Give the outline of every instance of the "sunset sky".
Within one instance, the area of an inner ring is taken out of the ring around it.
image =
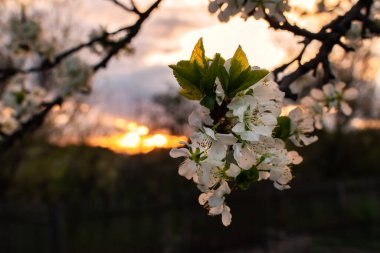
[[[90,98],[98,106],[110,113],[122,116],[130,116],[135,109],[133,105],[135,101],[148,102],[151,95],[167,91],[171,87],[178,88],[168,66],[180,60],[189,58],[193,47],[199,38],[203,36],[207,55],[212,57],[217,51],[227,58],[232,56],[237,47],[241,45],[246,52],[251,64],[271,69],[282,61],[286,55],[285,49],[296,42],[286,38],[286,47],[282,49],[275,40],[278,36],[273,32],[269,30],[264,22],[251,19],[246,22],[240,18],[236,18],[227,23],[220,23],[217,18],[208,12],[207,1],[203,0],[165,0],[160,7],[151,17],[133,42],[135,53],[132,55],[113,60],[107,69],[99,73],[95,81],[94,91]],[[115,8],[104,0],[95,0],[83,5],[79,15],[90,24],[104,21],[108,27],[116,29],[127,21],[125,13]],[[98,9],[108,8],[110,11],[99,12]],[[145,3],[149,1],[140,1],[138,3]]]
[[[237,16],[227,23],[220,23],[216,16],[208,13],[208,0],[164,0],[160,6],[143,25],[142,29],[132,43],[135,52],[131,55],[122,55],[111,61],[106,70],[99,71],[94,79],[93,92],[87,99],[93,106],[95,112],[124,117],[134,117],[139,106],[148,104],[152,95],[165,92],[170,89],[175,91],[178,87],[168,66],[184,59],[188,59],[197,40],[203,36],[207,56],[211,57],[217,52],[221,53],[225,58],[231,57],[238,46],[242,46],[248,57],[251,65],[255,65],[271,70],[286,60],[290,54],[294,54],[300,50],[295,37],[288,33],[270,30],[264,21],[258,21],[251,18],[245,21]],[[71,22],[74,32],[80,37],[80,41],[86,41],[90,30],[103,26],[112,31],[129,24],[133,24],[135,17],[126,13],[108,0],[100,0],[62,1],[61,6],[69,10],[65,12],[60,8],[49,8],[50,0],[21,0],[25,3],[32,3],[49,12],[55,11],[60,13],[61,19]],[[322,22],[303,18],[297,20],[297,25],[306,26],[317,31]],[[301,6],[309,10],[313,10],[315,1],[291,0],[290,5],[295,6]],[[136,0],[137,5],[143,10],[149,6],[154,0]],[[66,7],[71,3],[71,9]],[[290,12],[289,19],[293,18]]]

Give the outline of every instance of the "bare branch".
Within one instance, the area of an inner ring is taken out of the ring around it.
[[[284,22],[280,22],[266,14],[265,19],[272,28],[282,30],[288,31],[297,36],[301,36],[305,38],[304,47],[297,57],[277,68],[273,72],[276,79],[279,83],[281,89],[285,92],[287,97],[295,99],[297,96],[291,92],[289,88],[292,83],[302,76],[312,71],[316,74],[318,66],[322,63],[323,75],[322,82],[328,82],[329,80],[334,78],[330,65],[329,56],[335,45],[342,47],[347,53],[355,50],[344,43],[341,40],[350,29],[353,21],[358,20],[363,22],[363,31],[362,36],[364,39],[365,31],[367,30],[374,35],[380,35],[380,27],[373,21],[369,19],[369,12],[373,4],[373,0],[360,0],[355,4],[343,15],[339,16],[321,28],[321,29],[318,33],[314,33],[307,30],[291,24],[286,19]],[[306,49],[313,40],[320,41],[322,44],[316,56],[312,59],[302,65],[300,63]],[[298,68],[292,72],[285,75],[279,81],[278,78],[279,74],[285,72],[289,66],[296,61],[300,62]]]
[[[126,36],[118,41],[115,45],[108,53],[99,63],[94,66],[94,70],[96,71],[107,66],[109,60],[128,44],[130,43],[140,30],[142,25],[144,22],[150,15],[153,11],[155,9],[158,7],[162,0],[157,0],[148,10],[143,13],[140,14],[140,18],[139,19],[134,25],[130,27],[129,32]]]
[[[21,125],[18,130],[17,130],[11,135],[6,135],[2,133],[0,134],[2,135],[4,139],[3,140],[0,144],[0,153],[1,153],[10,147],[14,142],[20,138],[21,138],[27,133],[33,132],[38,126],[42,125],[45,118],[54,106],[59,105],[63,102],[63,98],[61,97],[57,97],[52,101],[48,103],[44,103],[42,110],[36,114],[30,119]]]
[[[136,5],[133,0],[130,0],[131,6],[133,7],[129,7],[117,0],[109,0],[112,2],[123,9],[124,10],[128,12],[130,12],[134,13],[138,15],[141,15],[142,14],[138,9]]]
[[[101,35],[86,42],[78,45],[56,56],[53,61],[44,60],[42,64],[36,67],[24,70],[20,69],[6,69],[0,70],[0,74],[4,74],[0,78],[4,76],[10,77],[13,75],[20,73],[25,74],[33,72],[38,72],[53,68],[58,65],[61,61],[85,48],[90,47],[96,43],[106,39],[111,35],[119,34],[121,32],[128,32],[125,36],[116,42],[103,59],[92,68],[95,72],[100,69],[106,67],[108,62],[121,50],[132,41],[141,29],[143,24],[154,10],[158,7],[162,0],[158,0],[151,5],[149,9],[144,12],[139,14],[139,18],[134,25],[122,28],[111,33],[105,32]],[[7,136],[0,132],[0,134],[3,138],[3,140],[0,144],[0,153],[11,145],[17,140],[23,137],[27,133],[31,132],[39,126],[43,124],[45,118],[54,106],[59,105],[64,101],[63,97],[58,96],[50,102],[41,105],[42,108],[40,112],[36,114],[29,120],[25,123],[15,132],[11,135]]]

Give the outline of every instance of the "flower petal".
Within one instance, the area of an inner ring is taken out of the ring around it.
[[[210,193],[204,193],[200,194],[200,195],[198,199],[198,201],[200,205],[203,205],[207,202],[210,197]]]
[[[249,169],[255,164],[256,160],[252,152],[246,147],[242,148],[242,144],[238,143],[240,144],[235,144],[233,148],[234,148],[234,157],[239,166],[243,169]]]
[[[327,96],[331,96],[333,95],[335,90],[333,85],[331,84],[327,84],[322,87],[323,93]]]
[[[319,89],[317,89],[313,88],[310,92],[311,97],[317,100],[323,100],[325,96],[323,92]]]
[[[216,133],[215,135],[216,139],[222,143],[222,144],[227,145],[232,145],[236,143],[237,142],[237,138],[232,134],[224,134]]]
[[[356,99],[358,96],[358,90],[354,88],[350,88],[345,91],[344,90],[343,97],[344,99],[349,101],[352,100]]]
[[[192,161],[188,159],[186,159],[179,167],[178,174],[179,172],[179,175],[183,176],[188,179],[191,179],[194,175],[197,169],[197,165]]]
[[[342,101],[340,105],[340,107],[343,113],[347,116],[348,116],[352,114],[352,110],[350,106],[349,106],[347,102]]]
[[[229,226],[231,224],[232,216],[230,210],[230,208],[226,205],[224,205],[222,213],[222,222],[224,226]]]
[[[240,174],[241,168],[236,165],[232,163],[231,162],[229,169],[226,171],[225,172],[227,176],[235,178],[236,177]]]
[[[344,82],[340,82],[336,84],[335,87],[336,91],[340,93],[342,92],[346,85]]]
[[[190,154],[189,150],[185,148],[181,148],[177,149],[178,148],[173,148],[169,153],[169,154],[172,158],[185,157],[189,157],[190,155]]]
[[[318,137],[316,136],[308,136],[302,135],[299,137],[301,141],[302,141],[305,146],[307,146],[317,141],[318,141]]]
[[[188,119],[189,123],[190,126],[195,127],[199,129],[202,127],[202,119],[199,113],[195,110],[189,115]]]
[[[288,159],[290,159],[291,163],[296,164],[294,165],[300,164],[303,160],[303,158],[297,153],[299,152],[293,151],[289,151],[287,155]]]

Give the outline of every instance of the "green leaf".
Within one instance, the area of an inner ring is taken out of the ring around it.
[[[241,75],[239,77],[236,82],[237,83],[239,84],[234,90],[230,91],[232,97],[234,97],[238,92],[243,91],[247,89],[255,84],[261,80],[266,76],[268,75],[269,71],[268,71],[264,69],[256,70],[252,70],[248,69],[244,71],[243,71]]]
[[[229,71],[229,77],[227,85],[225,85],[225,90],[228,97],[233,98],[238,92],[243,90],[250,86],[250,80],[254,78],[255,75],[251,73],[251,68],[248,62],[246,55],[240,46],[239,46],[231,60],[231,65]]]
[[[205,96],[200,102],[201,105],[206,107],[210,109],[211,110],[213,110],[215,106],[216,102],[216,100],[215,96]]]
[[[194,64],[192,64],[188,61],[181,61],[174,65],[169,65],[170,68],[173,69],[173,73],[179,84],[182,88],[187,89],[199,89],[199,83],[201,76],[199,72],[196,68]]]
[[[273,131],[273,137],[278,138],[285,140],[288,139],[291,133],[291,120],[289,117],[285,116],[282,116],[277,119],[277,124]]]
[[[174,76],[179,84],[183,88],[180,90],[180,94],[189,99],[194,100],[198,100],[204,97],[205,94],[201,91],[199,87],[200,79],[202,78],[201,74],[198,69],[197,65],[188,61],[181,61],[174,65],[169,66],[173,71]]]
[[[181,95],[191,100],[199,100],[203,98],[204,96],[200,91],[192,90],[181,89],[179,92]]]
[[[215,81],[218,74],[219,66],[224,63],[222,62],[225,61],[221,58],[220,54],[216,54],[210,66],[206,71],[200,82],[200,87],[201,91],[205,93],[207,95],[211,95],[215,93],[214,89],[215,85]]]
[[[223,65],[221,65],[220,67],[219,65],[218,76],[218,77],[221,83],[222,87],[226,94],[228,93],[229,81],[229,74]]]
[[[15,99],[17,104],[20,104],[25,100],[26,96],[26,92],[23,90],[22,90],[18,92],[14,92],[12,93]]]
[[[230,76],[230,83],[232,80],[232,82],[236,80],[244,70],[248,69],[250,66],[247,58],[246,55],[242,49],[241,46],[239,46],[231,60],[231,64],[229,72]]]
[[[240,74],[235,80],[231,80],[231,77],[230,77],[228,89],[228,93],[227,93],[230,98],[234,98],[237,93],[237,91],[241,85],[245,82],[248,77],[250,70],[251,69],[247,69],[240,73]]]
[[[235,181],[238,187],[243,190],[247,190],[250,187],[251,183],[256,182],[259,178],[259,172],[256,167],[252,167],[252,168],[248,170],[244,170],[236,177]]]
[[[205,69],[207,66],[207,61],[203,44],[203,40],[204,39],[200,38],[194,48],[190,59],[190,63],[196,63],[201,69]]]

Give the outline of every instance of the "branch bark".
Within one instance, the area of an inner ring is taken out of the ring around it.
[[[131,11],[139,14],[139,18],[133,26],[124,27],[111,33],[105,32],[99,36],[88,41],[89,42],[82,43],[70,49],[59,54],[51,61],[46,59],[38,66],[27,69],[0,69],[1,78],[7,77],[8,78],[16,74],[26,74],[34,72],[41,72],[55,67],[65,59],[70,56],[77,53],[83,49],[91,47],[96,43],[108,38],[109,36],[118,34],[122,32],[126,32],[126,35],[117,41],[109,51],[104,58],[99,61],[93,68],[94,72],[95,72],[102,68],[105,68],[111,59],[135,38],[141,29],[143,24],[148,18],[154,10],[158,8],[162,0],[157,0],[144,12],[142,13],[137,9],[133,1],[131,1],[133,7]],[[36,129],[39,126],[43,124],[45,118],[54,106],[61,105],[65,98],[59,96],[49,102],[42,104],[39,112],[31,117],[28,121],[22,124],[18,130],[11,135],[5,135],[0,133],[4,140],[0,143],[0,153],[7,149],[17,140]],[[119,1],[112,1],[116,3]]]
[[[294,35],[303,37],[305,45],[297,57],[272,71],[281,88],[285,93],[287,98],[296,99],[297,95],[292,93],[289,87],[296,80],[311,71],[316,72],[318,67],[322,64],[323,75],[322,82],[325,83],[334,78],[330,65],[329,57],[335,45],[342,47],[347,52],[355,51],[354,49],[344,44],[341,39],[344,37],[351,27],[352,21],[362,21],[364,33],[361,34],[363,39],[367,38],[365,31],[369,31],[374,36],[380,35],[380,28],[375,22],[369,19],[369,10],[374,3],[373,0],[360,0],[355,4],[343,15],[336,18],[324,26],[322,28],[319,32],[315,33],[291,24],[286,20],[283,22],[279,22],[272,17],[266,15],[265,19],[273,29],[285,30],[294,34]],[[304,52],[309,45],[314,39],[322,43],[316,56],[304,64],[300,64],[304,54]],[[298,61],[298,68],[290,73],[285,73],[288,67],[296,61]],[[281,79],[279,76],[282,72],[284,74]]]

